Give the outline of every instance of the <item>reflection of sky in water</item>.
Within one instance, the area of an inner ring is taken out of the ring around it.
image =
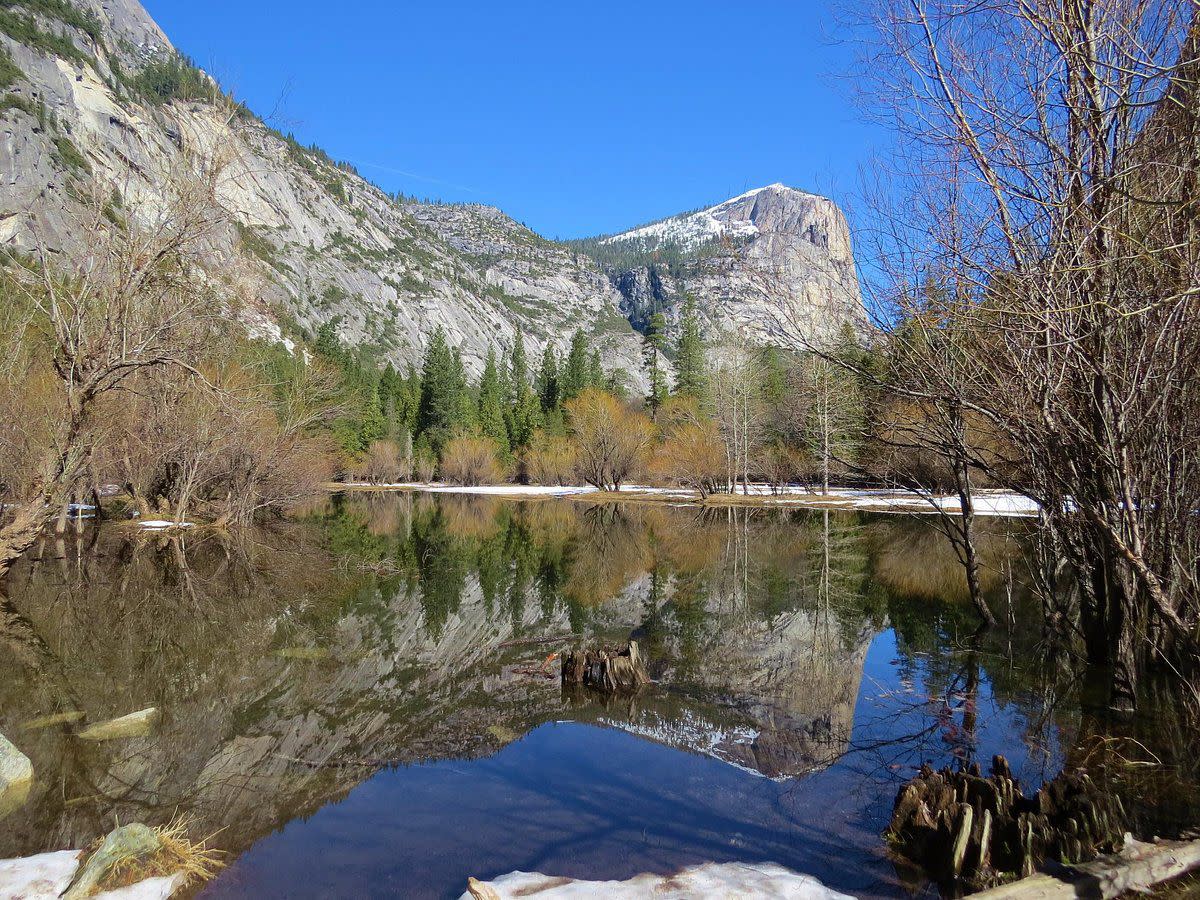
[[[705,511],[552,502],[522,505],[403,495],[330,502],[311,522],[262,539],[253,560],[235,546],[189,538],[189,547],[128,547],[114,532],[75,567],[32,567],[12,597],[21,653],[0,655],[0,732],[19,734],[41,777],[34,800],[0,827],[0,857],[87,844],[117,820],[162,823],[181,811],[195,816],[194,833],[231,852],[232,868],[205,891],[207,897],[458,896],[468,876],[489,877],[515,869],[612,879],[706,861],[772,860],[864,897],[903,893],[881,839],[896,790],[926,758],[938,765],[1004,753],[1028,787],[1054,775],[1063,761],[1056,725],[1072,733],[1088,723],[1074,694],[1042,676],[1032,619],[984,639],[976,656],[965,649],[975,618],[959,589],[962,567],[927,520],[769,511]],[[555,680],[513,675],[538,666],[568,633],[594,640],[639,639],[657,683],[633,702],[563,697]],[[162,709],[162,724],[150,740],[85,746],[62,727],[24,734],[19,724],[60,711],[62,693],[93,722],[151,705]],[[992,558],[1008,563],[1016,546],[1005,532],[987,536]],[[377,772],[372,760],[443,760]],[[1054,698],[1053,725],[1025,719],[1042,714]]]
[[[950,716],[939,698],[928,701],[923,666],[901,666],[894,632],[879,634],[870,647],[857,703],[851,752],[829,768],[802,779],[774,781],[709,758],[674,750],[620,731],[573,723],[545,724],[488,759],[429,763],[380,772],[340,801],[257,842],[204,897],[457,897],[469,876],[487,878],[517,869],[594,879],[625,878],[643,871],[665,872],[704,861],[775,861],[860,896],[894,896],[901,892],[880,840],[897,786],[925,758],[939,765],[955,760],[955,749],[972,746],[980,761],[1002,752],[1027,784],[1053,774],[1062,761],[1058,751],[1031,753],[1021,739],[1027,724],[1014,707],[998,704],[982,674],[977,689],[978,724],[973,744],[961,731],[965,696],[952,691]]]

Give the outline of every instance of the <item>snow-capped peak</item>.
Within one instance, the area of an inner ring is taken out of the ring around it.
[[[759,234],[759,228],[750,220],[748,211],[734,209],[743,201],[767,191],[794,191],[782,183],[774,183],[745,192],[707,209],[672,217],[600,240],[600,244],[635,243],[649,250],[666,244],[674,244],[688,252],[721,237],[752,238]]]

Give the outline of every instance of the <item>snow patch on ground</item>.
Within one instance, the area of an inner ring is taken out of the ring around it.
[[[67,889],[79,866],[80,851],[67,850],[45,853],[24,858],[0,860],[0,898],[20,898],[24,900],[56,900]],[[93,895],[93,900],[167,900],[182,884],[184,876],[181,872],[171,876],[151,878],[132,885]]]
[[[565,496],[595,492],[597,489],[591,486],[557,486],[512,484],[467,486],[438,483],[410,482],[375,484],[363,482],[351,482],[344,485],[348,487],[358,487],[417,490],[426,492],[510,496]]]
[[[129,886],[94,894],[91,900],[167,900],[183,885],[184,876],[181,872],[174,875],[150,878]]]
[[[0,897],[42,898],[57,898],[68,886],[79,864],[78,851],[57,851],[20,859],[0,860]]]
[[[173,521],[163,520],[146,520],[137,523],[140,528],[148,530],[161,530],[175,528],[188,528],[193,527],[193,523],[187,522],[181,522],[177,523]]]
[[[853,900],[852,896],[831,890],[813,877],[799,874],[773,863],[707,863],[685,869],[673,876],[642,874],[626,881],[584,881],[535,873],[513,872],[483,884],[501,900],[531,897],[543,900],[601,900],[691,900],[710,897],[741,898],[748,900]],[[469,890],[459,900],[473,900]]]
[[[936,514],[940,512],[958,513],[961,508],[957,496],[926,496],[903,490],[832,488],[826,493],[816,486],[794,485],[779,487],[763,484],[750,484],[746,490],[739,486],[732,497],[751,496],[768,505],[787,505],[821,508],[850,508],[868,511]],[[512,484],[468,486],[412,482],[385,484],[354,482],[345,487],[412,490],[425,492],[516,497],[560,497],[598,493],[593,486],[557,486]],[[976,515],[1014,517],[1035,516],[1039,510],[1038,503],[1013,491],[978,491],[973,498]],[[700,500],[698,493],[687,489],[654,487],[638,485],[622,485],[620,493],[650,495],[682,501]],[[717,493],[715,499],[731,496]]]

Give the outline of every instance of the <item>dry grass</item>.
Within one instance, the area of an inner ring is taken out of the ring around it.
[[[224,853],[208,846],[211,835],[197,842],[189,838],[190,819],[178,815],[169,824],[154,828],[160,840],[160,850],[151,856],[142,858],[133,857],[123,860],[112,867],[97,888],[97,893],[135,884],[150,878],[170,876],[181,872],[185,875],[183,884],[201,883],[210,880],[225,864],[219,859]]]
[[[1200,898],[1200,874],[1192,873],[1171,881],[1153,887],[1145,894],[1139,896],[1155,898],[1162,900],[1180,900]]]

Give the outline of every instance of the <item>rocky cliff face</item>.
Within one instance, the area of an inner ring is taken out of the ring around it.
[[[688,260],[676,274],[660,266],[635,266],[624,272],[607,271],[581,248],[547,241],[491,207],[423,205],[390,196],[316,148],[305,148],[248,114],[228,115],[166,77],[147,85],[144,74],[178,60],[171,43],[136,0],[16,1],[0,15],[0,236],[0,247],[27,251],[40,241],[53,253],[76,250],[87,197],[101,197],[112,215],[149,220],[162,203],[173,173],[215,153],[228,157],[218,197],[230,220],[207,249],[215,302],[235,301],[252,335],[278,338],[291,331],[311,333],[332,320],[346,343],[371,346],[396,364],[417,363],[430,336],[440,326],[462,351],[468,370],[477,373],[490,346],[509,347],[520,330],[533,360],[547,343],[563,351],[577,328],[589,334],[610,368],[625,368],[640,382],[638,327],[659,307],[674,317],[684,292],[696,295],[714,327],[736,326],[752,337],[793,344],[797,333],[827,335],[860,309],[845,223],[833,202],[775,184],[714,207],[609,238],[603,244],[654,250],[668,244],[684,248]],[[183,75],[204,86],[207,75],[182,65]]]
[[[46,12],[53,4],[16,5],[0,23],[0,50],[10,56],[16,71],[0,94],[0,245],[26,251],[39,239],[53,251],[72,251],[85,198],[99,191],[122,214],[137,217],[156,207],[170,177],[190,156],[220,151],[229,157],[219,199],[231,220],[209,249],[215,293],[224,290],[250,302],[243,313],[253,332],[268,337],[294,324],[309,332],[336,318],[345,342],[372,345],[397,364],[416,363],[428,338],[440,325],[462,350],[468,368],[478,373],[489,346],[508,347],[521,329],[533,360],[547,342],[564,350],[577,327],[590,334],[610,365],[637,373],[638,338],[618,311],[619,295],[593,261],[535,235],[494,208],[419,205],[393,198],[317,150],[303,147],[248,115],[230,119],[209,103],[146,92],[134,74],[176,57],[168,40],[136,0],[81,0],[60,18]]]
[[[608,260],[613,282],[622,295],[621,308],[634,325],[644,324],[655,311],[663,311],[670,323],[678,318],[682,298],[691,294],[713,333],[731,332],[758,342],[787,346],[829,343],[847,323],[856,328],[865,320],[846,221],[838,207],[829,199],[775,183],[746,193],[714,206],[594,241],[600,258]]]

